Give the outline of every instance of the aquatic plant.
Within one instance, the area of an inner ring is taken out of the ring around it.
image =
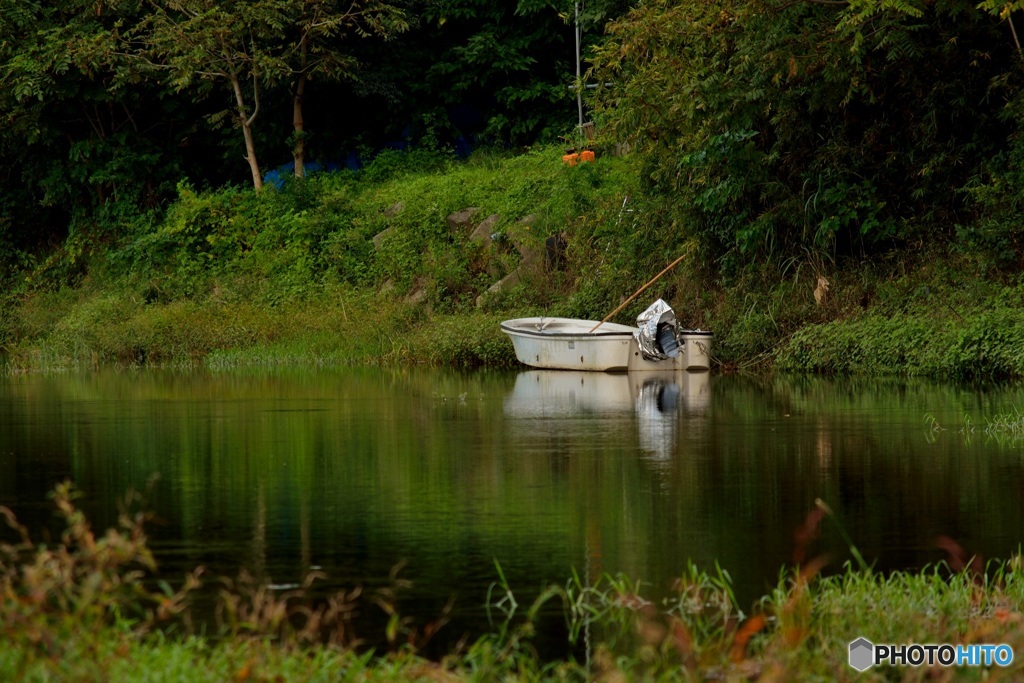
[[[0,512],[16,539],[0,544],[0,678],[5,680],[242,681],[482,681],[689,680],[693,679],[764,680],[848,679],[852,672],[846,661],[848,642],[861,635],[877,643],[1005,643],[1018,650],[1024,646],[1024,582],[1019,579],[1020,559],[985,565],[950,539],[940,539],[950,560],[917,572],[880,573],[862,564],[822,577],[829,558],[812,553],[821,523],[836,517],[825,503],[816,504],[794,536],[793,567],[781,572],[777,585],[746,613],[737,603],[728,572],[719,566],[710,574],[689,563],[664,599],[649,597],[650,586],[626,575],[574,575],[563,585],[549,586],[528,604],[518,600],[501,567],[485,601],[493,630],[461,643],[432,661],[421,649],[444,624],[445,615],[419,626],[400,613],[398,596],[409,586],[395,569],[386,586],[367,597],[357,588],[326,595],[314,589],[319,573],[284,591],[244,576],[232,581],[217,578],[217,630],[209,635],[195,635],[190,604],[203,573],[197,569],[175,590],[155,580],[155,567],[144,530],[147,514],[130,511],[139,498],[130,496],[116,527],[98,536],[75,504],[76,490],[66,482],[57,487],[52,497],[65,528],[53,544],[35,544],[7,507]],[[352,611],[369,597],[387,616],[382,649],[369,648],[352,632]],[[539,655],[537,624],[554,610],[564,615],[571,651],[553,658]],[[926,667],[885,668],[862,674],[869,679],[919,680],[943,673]],[[974,670],[988,680],[1017,680],[1024,663]]]

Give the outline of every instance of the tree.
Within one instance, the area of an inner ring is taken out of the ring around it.
[[[161,87],[144,79],[133,62],[121,54],[120,41],[126,27],[138,22],[138,3],[128,0],[67,0],[62,3],[0,0],[0,189],[8,216],[0,221],[19,233],[10,241],[21,248],[61,239],[69,230],[82,233],[88,224],[116,206],[154,206],[170,176],[177,176],[176,145],[166,143],[180,120],[174,107],[158,106]]]
[[[292,101],[296,174],[301,175],[305,156],[303,102],[307,80],[314,77],[337,81],[352,75],[354,60],[341,47],[345,36],[387,36],[406,27],[401,12],[389,4],[374,0],[148,0],[153,12],[135,36],[151,67],[163,72],[174,91],[193,90],[198,97],[208,97],[217,86],[224,86],[231,92],[233,117],[245,140],[245,156],[257,191],[263,186],[253,126],[261,112],[262,93],[294,78]]]
[[[153,68],[166,74],[167,83],[177,92],[193,89],[199,97],[207,95],[217,86],[226,86],[231,94],[235,121],[242,131],[245,145],[245,155],[256,191],[262,189],[263,182],[252,128],[259,114],[262,89],[280,82],[290,74],[290,67],[280,54],[280,46],[291,23],[292,0],[149,0],[152,11],[135,34],[140,52]]]
[[[643,2],[609,28],[610,38],[596,54],[598,81],[614,84],[600,92],[595,103],[607,131],[645,156],[652,191],[673,197],[680,224],[703,241],[712,255],[739,264],[775,255],[780,261],[809,254],[817,261],[851,253],[869,254],[900,242],[951,236],[955,224],[971,220],[973,209],[964,188],[976,180],[980,168],[1004,147],[1011,130],[1000,114],[1008,96],[1003,77],[1016,61],[997,21],[964,0],[938,0],[929,3],[888,0],[837,3],[808,0],[686,0],[674,2]]]
[[[295,25],[297,33],[292,45],[284,54],[295,83],[293,90],[293,150],[295,177],[304,177],[305,151],[305,124],[303,110],[307,82],[316,77],[327,82],[337,82],[356,77],[357,60],[350,51],[344,49],[344,40],[350,36],[365,37],[377,36],[386,39],[409,28],[404,11],[396,6],[374,0],[300,0]]]
[[[570,89],[575,73],[573,34],[574,3],[570,0],[412,0],[416,21],[407,33],[396,40],[397,46],[384,50],[368,45],[366,61],[375,76],[368,78],[384,96],[378,98],[401,128],[409,127],[412,137],[444,139],[473,133],[498,144],[531,144],[540,139],[553,140],[575,121],[574,95]],[[597,39],[602,17],[621,13],[627,4],[624,0],[594,0],[582,4],[587,41]]]

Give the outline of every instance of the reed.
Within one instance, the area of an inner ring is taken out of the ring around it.
[[[463,314],[433,315],[411,303],[350,293],[339,296],[323,296],[290,306],[266,308],[244,302],[224,303],[175,302],[135,308],[113,315],[109,309],[117,305],[106,300],[83,305],[75,316],[62,320],[50,335],[14,344],[4,360],[4,372],[54,372],[89,369],[104,365],[226,369],[232,367],[355,365],[389,365],[419,363],[438,365],[510,365],[515,361],[511,345],[498,328],[503,314],[478,311]]]
[[[915,572],[878,573],[869,567],[848,565],[829,576],[820,576],[824,558],[806,559],[801,553],[820,522],[834,517],[824,504],[811,511],[796,544],[801,564],[781,572],[777,586],[746,611],[737,603],[728,572],[720,567],[709,573],[689,564],[665,596],[653,597],[654,588],[625,575],[573,576],[561,586],[550,586],[530,602],[519,600],[496,563],[497,578],[485,599],[493,629],[433,660],[424,656],[422,646],[445,625],[445,615],[417,625],[398,611],[398,594],[408,587],[395,571],[386,587],[366,596],[357,588],[314,597],[315,573],[293,590],[279,592],[243,576],[231,581],[194,572],[177,589],[153,581],[154,564],[144,529],[148,515],[134,510],[138,498],[129,497],[117,526],[97,534],[75,505],[76,490],[66,482],[55,489],[52,500],[66,528],[55,543],[36,544],[7,508],[0,511],[15,540],[0,544],[0,679],[24,681],[71,680],[170,681],[427,681],[816,680],[922,680],[953,675],[990,680],[1019,680],[1024,668],[1019,659],[1010,666],[940,671],[924,667],[877,667],[859,675],[847,665],[847,643],[861,635],[876,643],[1006,643],[1018,651],[1024,646],[1024,582],[1019,578],[1020,558],[981,566],[947,538],[950,561]],[[539,656],[537,620],[554,609],[564,616],[569,636],[565,655],[553,658]],[[367,647],[351,627],[354,609],[374,604],[387,616],[384,637],[376,649]],[[192,620],[192,596],[203,581],[217,584],[217,623],[202,635]]]

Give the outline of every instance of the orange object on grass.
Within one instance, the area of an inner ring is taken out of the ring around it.
[[[579,162],[595,162],[595,153],[591,150],[583,150],[579,155]]]
[[[576,166],[579,160],[580,155],[575,153],[570,153],[563,156],[562,159],[563,163],[569,166]]]

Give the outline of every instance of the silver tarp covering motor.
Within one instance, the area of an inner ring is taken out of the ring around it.
[[[670,306],[661,299],[657,299],[651,306],[638,316],[636,322],[638,329],[634,334],[643,357],[647,360],[664,360],[677,357],[679,352],[678,342],[676,338],[676,330],[677,324],[674,312]]]

